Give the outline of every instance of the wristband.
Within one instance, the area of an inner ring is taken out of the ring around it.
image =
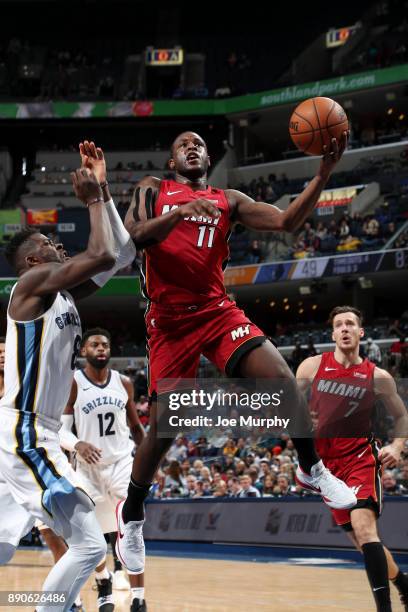
[[[98,197],[96,198],[95,198],[86,202],[86,204],[88,207],[93,204],[95,204],[99,202],[104,202],[104,199],[102,197]]]

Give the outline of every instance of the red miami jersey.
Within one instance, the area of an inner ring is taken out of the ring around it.
[[[333,352],[323,353],[319,368],[313,382],[310,404],[311,412],[317,417],[316,449],[322,459],[336,458],[348,455],[366,444],[371,437],[371,423],[375,400],[373,385],[373,380],[375,364],[366,359],[359,363],[346,368],[336,360]]]
[[[221,211],[221,216],[217,218],[187,216],[171,231],[166,239],[159,243],[145,248],[142,267],[143,292],[146,298],[153,302],[165,305],[203,303],[213,299],[226,297],[223,274],[229,255],[228,242],[230,231],[230,208],[224,191],[209,186],[203,190],[195,191],[188,185],[169,180],[162,180],[158,197],[151,211],[151,217],[158,217],[182,205],[197,199],[205,199],[211,201]]]

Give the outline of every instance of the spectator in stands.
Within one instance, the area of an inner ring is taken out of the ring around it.
[[[295,489],[291,487],[289,478],[285,473],[279,473],[277,479],[277,483],[273,490],[274,495],[279,497],[288,495],[292,495],[295,491]]]
[[[189,440],[187,444],[187,456],[190,457],[198,456],[199,454],[199,452],[197,448],[195,443],[191,440]]]
[[[286,441],[286,445],[284,449],[281,454],[283,455],[281,456],[287,456],[292,460],[293,460],[297,458],[297,453],[292,440],[290,438]]]
[[[185,494],[185,481],[182,476],[179,462],[173,459],[168,466],[166,475],[165,479],[164,488],[171,491],[172,495],[180,496]]]
[[[193,463],[193,473],[197,478],[201,476],[201,469],[202,469],[204,465],[202,460],[198,459],[195,459]]]
[[[408,462],[406,461],[405,461],[402,466],[397,477],[397,484],[401,486],[408,494]]]
[[[373,341],[371,337],[367,338],[366,351],[367,358],[378,366],[380,366],[382,362],[382,359],[380,347],[374,342]]]
[[[181,474],[184,479],[186,479],[188,475],[192,474],[192,469],[190,465],[190,463],[188,459],[185,459],[181,464],[180,469],[181,467]]]
[[[199,456],[205,456],[208,446],[207,440],[204,436],[200,436],[202,437],[199,437],[195,445],[198,452]]]
[[[205,479],[201,482],[203,483],[202,492],[203,497],[208,497],[212,496],[211,483],[209,479]]]
[[[184,441],[183,437],[179,436],[175,441],[175,445],[174,443],[167,454],[167,461],[183,461],[187,456],[187,448]]]
[[[395,477],[391,471],[385,471],[382,478],[382,482],[385,495],[403,495],[404,491],[403,487],[397,483]]]
[[[200,477],[204,482],[204,480],[208,480],[211,481],[211,474],[210,470],[207,466],[203,466],[200,471]]]
[[[194,497],[196,494],[196,486],[197,480],[196,476],[195,476],[191,474],[186,477],[186,486],[185,491],[186,497]]]
[[[241,498],[242,497],[260,497],[260,493],[258,489],[253,486],[250,476],[246,474],[240,476],[239,481],[241,486],[241,490],[237,496]]]
[[[262,251],[258,240],[253,240],[251,244],[250,250],[248,258],[250,264],[254,264],[258,263],[262,261]]]
[[[318,353],[313,341],[313,338],[310,334],[309,336],[309,342],[304,352],[305,358],[308,357],[316,356]]]
[[[235,456],[238,450],[238,446],[237,448],[235,441],[233,439],[229,439],[224,446],[223,451],[223,455],[229,455],[233,457]]]
[[[194,495],[193,493],[193,498],[200,498],[204,496],[203,487],[203,481],[199,480],[196,480],[195,484]]]
[[[239,497],[240,494],[242,489],[240,483],[239,478],[235,477],[232,477],[228,482],[228,490],[230,497]]]
[[[224,480],[220,480],[217,484],[213,493],[214,498],[215,497],[227,497],[228,495],[228,489],[227,484]]]
[[[389,328],[388,332],[391,337],[398,337],[402,342],[405,338],[405,333],[403,329],[401,328],[400,321],[399,319],[395,319],[392,324]]]
[[[274,495],[274,490],[277,482],[277,478],[276,474],[272,473],[270,473],[265,476],[262,487],[262,495],[265,496],[269,496],[269,497]]]

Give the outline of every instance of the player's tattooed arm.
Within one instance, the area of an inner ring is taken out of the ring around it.
[[[393,437],[394,436],[393,442],[383,447],[379,453],[379,458],[384,466],[390,468],[395,467],[404,449],[408,434],[408,412],[401,397],[400,397],[395,380],[386,370],[376,367],[374,373],[374,391],[376,398],[381,400],[387,411],[394,419]]]
[[[317,355],[305,359],[299,366],[296,373],[296,381],[300,391],[308,404],[311,390],[313,381],[318,371],[321,361],[322,355]],[[318,414],[311,412],[311,417],[315,429],[318,424]]]
[[[145,431],[139,419],[136,406],[134,399],[134,389],[132,381],[127,377],[121,374],[121,380],[127,392],[128,396],[128,401],[126,405],[127,419],[128,425],[133,439],[136,445],[140,445],[140,444],[145,436]]]

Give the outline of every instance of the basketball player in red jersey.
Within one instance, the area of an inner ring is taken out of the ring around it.
[[[293,231],[300,227],[312,211],[333,169],[340,158],[347,144],[347,132],[339,143],[333,138],[330,149],[325,151],[317,174],[285,212],[270,204],[256,202],[240,192],[230,189],[224,191],[208,185],[207,176],[210,160],[204,140],[195,132],[183,132],[173,142],[169,166],[176,174],[175,180],[161,180],[147,176],[139,182],[125,220],[126,227],[138,247],[144,249],[143,268],[143,290],[149,304],[146,319],[148,341],[150,397],[154,400],[158,380],[166,378],[195,378],[201,353],[229,375],[252,378],[283,379],[292,383],[287,405],[296,406],[298,419],[306,419],[307,410],[288,366],[277,350],[265,336],[227,296],[223,281],[223,270],[228,258],[228,236],[235,221],[259,231]],[[144,515],[143,503],[159,463],[173,440],[157,437],[156,406],[153,400],[150,429],[136,453],[127,500],[119,504],[117,510],[119,529],[117,548],[119,558],[130,571],[141,572],[144,565],[144,548],[142,534]],[[328,504],[337,507],[350,507],[357,502],[352,491],[328,472],[317,455],[311,438],[294,439],[302,469],[301,480],[320,490]]]
[[[332,338],[336,345],[334,353],[330,352],[308,358],[301,363],[296,374],[300,387],[306,389],[311,387],[310,408],[316,419],[316,449],[328,468],[355,491],[358,501],[351,510],[331,509],[334,520],[345,529],[355,545],[363,554],[368,578],[372,588],[378,611],[387,612],[391,610],[389,578],[393,581],[399,591],[402,602],[408,612],[408,577],[400,571],[391,554],[379,538],[376,521],[382,510],[381,467],[394,468],[404,447],[408,425],[407,411],[397,391],[395,381],[388,372],[379,368],[373,363],[359,356],[360,341],[364,334],[361,311],[349,306],[338,306],[331,311],[330,318],[333,328]],[[394,441],[380,449],[377,442],[369,433],[374,404],[377,399],[381,400],[395,420]]]

